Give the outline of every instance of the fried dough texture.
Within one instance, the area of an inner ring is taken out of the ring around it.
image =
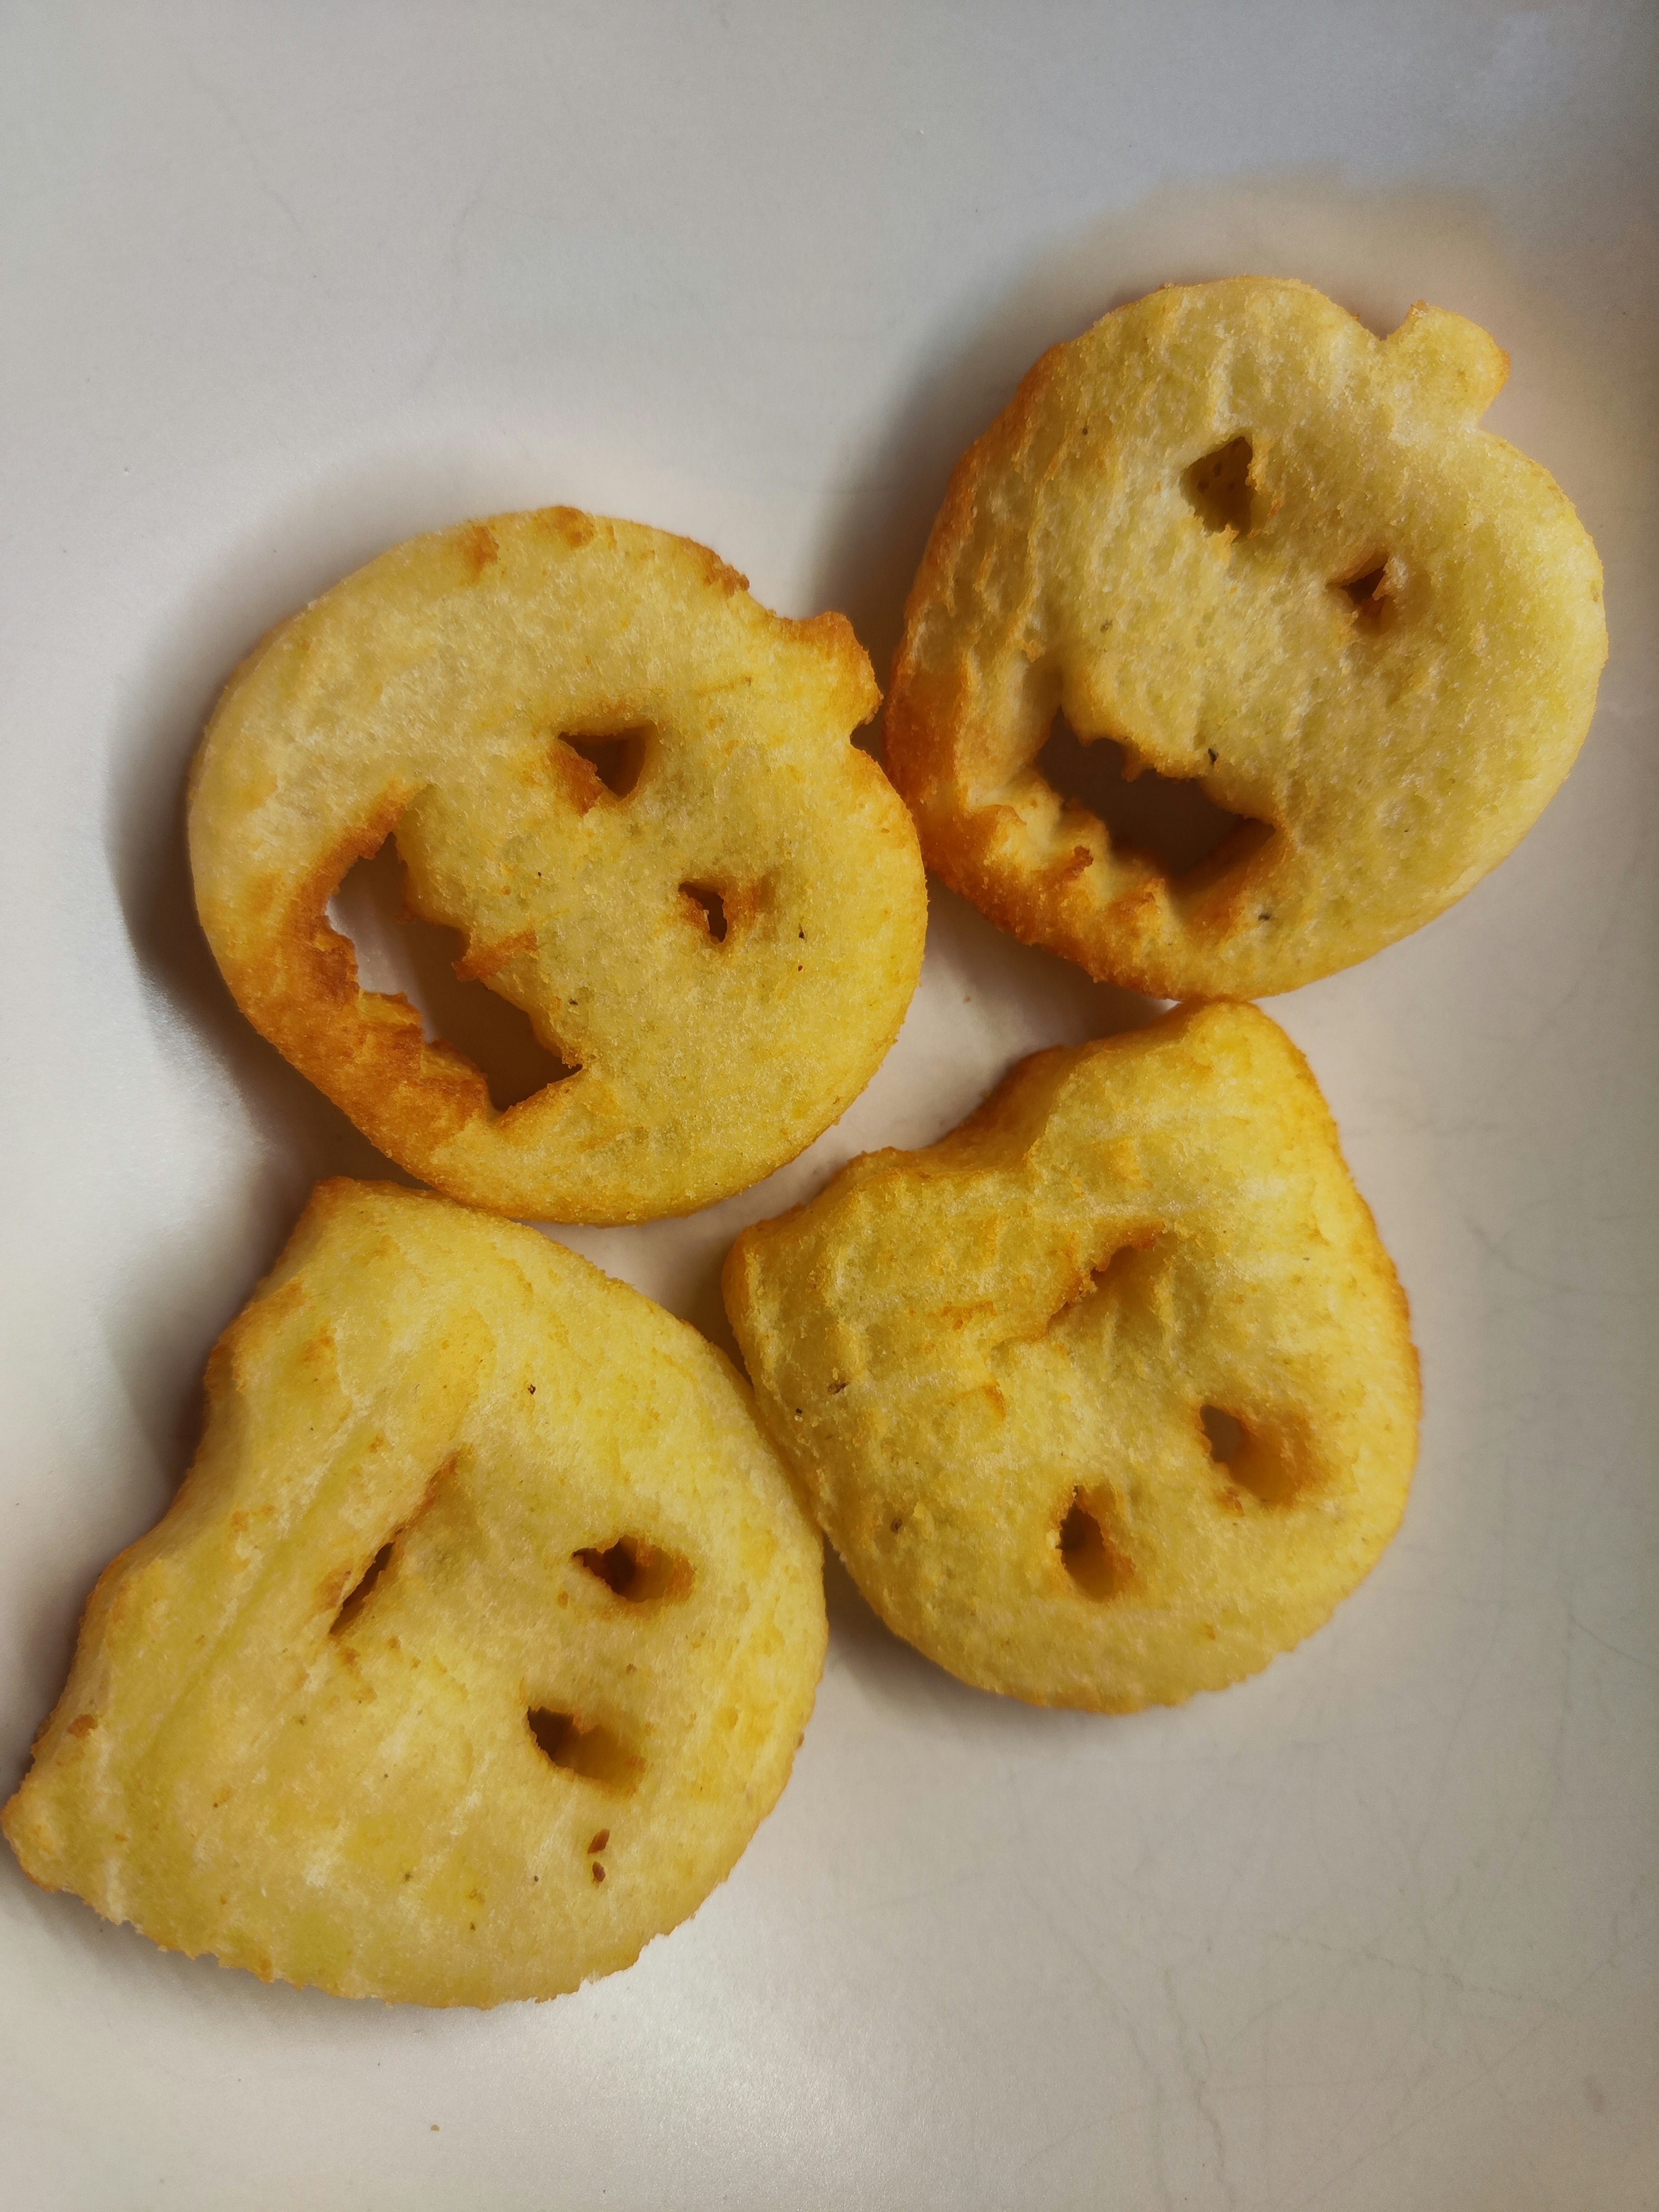
[[[725,1295],[763,1413],[863,1593],[889,1626],[966,1682],[1037,1703],[1117,1711],[1176,1702],[1248,1675],[1319,1626],[1372,1566],[1401,1520],[1415,1458],[1419,1387],[1405,1300],[1311,1073],[1283,1031],[1254,1007],[1223,1003],[1176,1010],[1139,1032],[1027,1058],[973,1117],[928,1150],[871,1153],[850,1164],[806,1206],[744,1231],[727,1259]]]
[[[867,659],[842,616],[792,623],[765,611],[714,554],[665,532],[557,508],[471,523],[393,548],[272,632],[233,678],[212,719],[192,771],[189,839],[199,914],[229,988],[254,1025],[395,1161],[454,1198],[501,1213],[574,1222],[625,1222],[687,1212],[748,1186],[795,1155],[844,1112],[896,1037],[920,972],[926,889],[914,829],[879,768],[848,739],[879,703]],[[446,1042],[425,1041],[420,1013],[401,995],[361,991],[353,946],[329,925],[327,902],[350,866],[395,834],[412,914],[462,933],[461,977],[482,981],[528,1015],[541,1044],[573,1073],[498,1112],[480,1069]]]
[[[1606,647],[1600,562],[1570,502],[1545,471],[1477,423],[1507,379],[1508,356],[1473,322],[1421,303],[1383,340],[1304,283],[1242,277],[1154,292],[1042,357],[1008,408],[958,464],[908,602],[885,719],[888,770],[913,809],[927,864],[1007,931],[1078,961],[1097,977],[1160,998],[1253,997],[1282,992],[1364,958],[1442,913],[1516,846],[1564,780],[1588,731]],[[1094,811],[1053,787],[1038,758],[1059,715],[1085,743],[1109,737],[1122,747],[1123,771],[1192,782],[1237,823],[1212,853],[1181,872],[1109,834]]]
[[[536,1231],[467,1212],[427,1193],[339,1181],[320,1184],[278,1264],[210,1357],[204,1443],[173,1509],[102,1574],[88,1606],[70,1679],[3,1824],[25,1871],[170,1948],[339,1994],[446,2006],[548,1997],[631,1963],[647,1941],[684,1920],[726,1875],[782,1789],[812,1705],[826,1642],[820,1543],[730,1365],[692,1329]]]

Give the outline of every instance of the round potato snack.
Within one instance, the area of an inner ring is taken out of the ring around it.
[[[726,1301],[766,1419],[865,1595],[890,1627],[965,1681],[1039,1703],[1115,1711],[1176,1701],[1245,1676],[1316,1628],[1374,1564],[1401,1517],[1415,1455],[1419,1388],[1405,1301],[1308,1066],[1278,1027],[1252,1007],[1180,1008],[1141,1031],[1023,1061],[981,1110],[937,1146],[854,1160],[806,1207],[744,1231],[726,1262]]]
[[[866,659],[842,617],[791,623],[761,608],[739,577],[700,545],[647,528],[555,509],[464,526],[394,548],[274,631],[230,681],[192,771],[189,836],[198,910],[221,969],[248,1018],[392,1159],[455,1198],[501,1212],[580,1222],[626,1222],[689,1211],[744,1188],[792,1158],[836,1119],[869,1079],[897,1033],[918,975],[927,916],[924,878],[913,827],[878,766],[848,739],[879,702]],[[350,866],[395,834],[412,913],[464,934],[458,970],[520,1007],[568,1073],[500,1112],[477,1066],[446,1042],[425,1041],[420,1013],[402,997],[360,990],[353,946],[329,925],[327,902]]]
[[[89,1601],[69,1682],[3,1824],[25,1871],[171,1948],[336,1993],[447,2006],[552,1996],[630,1963],[647,1939],[684,1920],[726,1875],[782,1789],[812,1705],[826,1643],[820,1544],[728,1363],[690,1328],[532,1230],[490,1219],[426,1193],[340,1182],[321,1184],[277,1266],[210,1357],[207,1431],[194,1468],[165,1519],[106,1570]]]
[[[1420,305],[1384,340],[1303,283],[1243,277],[1155,292],[1048,353],[957,470],[910,598],[885,720],[888,769],[915,814],[927,863],[1000,925],[1119,985],[1160,997],[1252,997],[1285,990],[1363,958],[1426,922],[1468,890],[1521,840],[1567,774],[1588,729],[1606,647],[1599,561],[1571,505],[1547,473],[1476,424],[1506,380],[1508,359],[1487,334],[1459,316]],[[1060,715],[1082,740],[1116,739],[1128,779],[1149,770],[1197,787],[1236,825],[1208,854],[1177,869],[1110,834],[1094,812],[1053,787],[1039,758]]]

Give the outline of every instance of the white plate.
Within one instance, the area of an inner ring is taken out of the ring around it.
[[[324,1170],[374,1171],[376,1158],[231,1010],[191,924],[179,833],[180,776],[216,687],[264,627],[365,556],[425,526],[555,498],[680,528],[714,545],[787,612],[846,608],[881,667],[947,466],[1043,346],[1155,282],[1247,269],[1304,275],[1384,328],[1421,295],[1486,323],[1516,364],[1491,421],[1559,477],[1605,555],[1614,653],[1583,763],[1523,848],[1456,910],[1399,948],[1272,1007],[1310,1054],[1412,1297],[1428,1404],[1422,1466],[1401,1537],[1327,1630],[1247,1686],[1127,1721],[1037,1713],[965,1691],[884,1634],[833,1569],[830,1664],[792,1785],[729,1883],[631,1971],[551,2006],[449,2015],[342,2003],[169,1956],[1,1866],[0,2100],[10,2202],[32,2208],[1089,2205],[1620,2212],[1659,2200],[1659,1513],[1652,1460],[1656,1203],[1655,19],[1646,5],[1119,8],[403,5],[22,5],[0,31],[3,704],[4,1644],[6,1775],[60,1686],[78,1607],[99,1565],[158,1515],[187,1457],[201,1363]],[[689,1222],[570,1240],[709,1328],[727,1239],[869,1144],[930,1139],[1028,1048],[1113,1025],[1117,1001],[939,896],[922,988],[894,1055],[838,1129],[769,1184]]]

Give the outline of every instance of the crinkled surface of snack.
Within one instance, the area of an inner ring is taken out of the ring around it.
[[[486,1218],[428,1194],[340,1182],[320,1185],[279,1263],[211,1355],[204,1445],[172,1510],[103,1573],[88,1607],[70,1677],[3,1825],[26,1872],[172,1948],[337,1993],[447,2006],[551,1996],[629,1963],[649,1938],[682,1921],[726,1875],[783,1787],[812,1705],[826,1642],[820,1543],[730,1365],[691,1328],[532,1230]]]
[[[222,970],[249,1018],[391,1158],[455,1198],[501,1212],[577,1222],[623,1222],[686,1212],[747,1186],[793,1156],[838,1117],[867,1081],[896,1035],[919,973],[927,914],[922,866],[907,813],[877,765],[848,739],[879,702],[866,658],[841,616],[793,623],[772,614],[706,549],[661,532],[556,508],[466,525],[393,548],[271,633],[232,678],[193,768],[189,833],[198,910]],[[463,933],[458,971],[520,1006],[568,1074],[498,1112],[479,1067],[445,1042],[426,1041],[419,1012],[401,996],[360,990],[353,945],[329,924],[327,902],[350,866],[395,834],[413,914]]]
[[[1420,304],[1383,340],[1305,284],[1243,277],[1154,292],[1042,357],[1010,406],[959,463],[911,595],[885,720],[888,769],[913,808],[928,864],[1007,930],[1079,962],[1097,976],[1158,997],[1251,997],[1280,992],[1359,960],[1425,923],[1467,891],[1520,841],[1566,775],[1588,729],[1606,649],[1600,562],[1570,502],[1543,469],[1477,424],[1507,378],[1508,358],[1483,331],[1459,316]],[[1208,855],[1180,872],[1109,834],[1097,815],[1053,787],[1039,757],[1059,715],[1080,738],[1118,741],[1125,771],[1194,782],[1237,825]]]
[[[975,1116],[930,1149],[861,1157],[805,1207],[744,1231],[726,1265],[726,1298],[763,1413],[862,1592],[889,1626],[965,1681],[1042,1704],[1125,1711],[1231,1683],[1312,1632],[1370,1569],[1401,1520],[1415,1457],[1419,1387],[1405,1300],[1307,1065],[1278,1027],[1251,1006],[1180,1008],[1138,1032],[1024,1060]]]

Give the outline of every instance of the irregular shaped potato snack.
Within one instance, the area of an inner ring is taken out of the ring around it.
[[[847,740],[879,702],[866,657],[841,616],[792,623],[764,611],[712,553],[667,533],[557,509],[495,518],[412,541],[382,556],[273,632],[231,680],[193,769],[189,831],[198,911],[230,989],[254,1024],[395,1160],[453,1197],[496,1212],[576,1222],[622,1222],[686,1212],[744,1188],[800,1152],[860,1093],[896,1036],[919,974],[927,912],[922,865],[905,810],[873,762]],[[424,1042],[420,1015],[403,997],[360,991],[353,946],[328,924],[327,902],[352,864],[395,834],[412,913],[464,933],[458,969],[519,1006],[568,1073],[498,1113],[479,1068],[447,1043]]]
[[[219,1342],[207,1368],[209,1419],[198,1458],[170,1512],[104,1572],[88,1606],[69,1682],[3,1824],[26,1873],[171,1948],[336,1993],[445,2006],[548,1997],[630,1963],[650,1936],[674,1927],[724,1878],[782,1789],[812,1705],[826,1642],[819,1542],[728,1364],[692,1329],[534,1231],[489,1219],[424,1193],[340,1181],[320,1185],[275,1270]]]
[[[1588,729],[1606,647],[1599,561],[1570,503],[1544,470],[1476,424],[1506,380],[1508,359],[1485,331],[1457,315],[1419,305],[1383,340],[1305,284],[1246,277],[1155,292],[1042,356],[1007,410],[959,463],[911,595],[886,715],[888,769],[915,814],[927,863],[1001,926],[1121,986],[1159,997],[1250,997],[1284,991],[1363,958],[1433,919],[1520,842],[1566,775]],[[1060,716],[1082,740],[1115,739],[1127,780],[1148,770],[1188,785],[1177,811],[1231,831],[1206,854],[1168,864],[1110,834],[1091,808],[1055,790],[1040,757]]]
[[[965,1681],[1036,1703],[1116,1711],[1177,1701],[1246,1676],[1317,1627],[1376,1562],[1401,1516],[1415,1455],[1419,1388],[1405,1301],[1308,1066],[1279,1028],[1250,1006],[1178,1009],[1141,1031],[1024,1060],[976,1115],[931,1149],[858,1158],[805,1207],[744,1231],[726,1265],[725,1297],[763,1413],[864,1595],[890,1627]]]

